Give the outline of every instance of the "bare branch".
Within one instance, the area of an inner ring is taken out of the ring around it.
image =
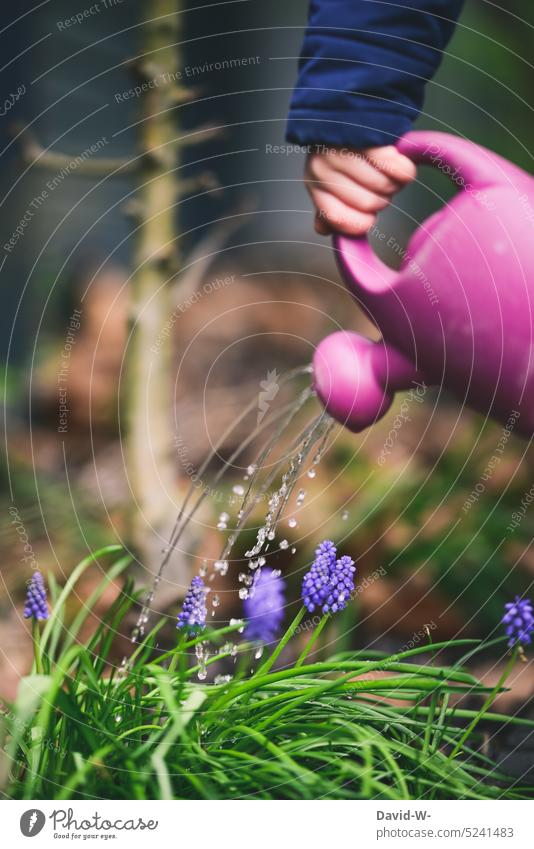
[[[140,172],[140,164],[138,159],[103,157],[88,158],[78,155],[71,155],[45,149],[40,144],[32,131],[27,126],[18,124],[14,129],[19,138],[23,163],[39,169],[56,172],[64,170],[75,172],[77,176],[90,177],[99,177],[117,173],[118,176]]]
[[[175,85],[168,94],[170,100],[175,104],[187,103],[197,99],[201,94],[201,90],[198,88],[187,88],[179,85]]]
[[[180,147],[186,147],[193,146],[199,143],[203,143],[214,138],[219,138],[223,135],[224,131],[222,127],[202,126],[192,130],[184,137],[179,140]]]
[[[204,190],[221,190],[220,183],[216,175],[212,172],[204,172],[202,173],[182,180],[178,183],[177,190],[177,196],[182,197],[193,194],[196,192]]]

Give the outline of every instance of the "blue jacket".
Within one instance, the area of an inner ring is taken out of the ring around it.
[[[287,132],[288,139],[299,144],[321,143],[359,148],[389,144],[408,131],[422,108],[425,84],[435,74],[462,7],[464,0],[311,0],[309,19],[300,60],[298,78],[291,102]]]

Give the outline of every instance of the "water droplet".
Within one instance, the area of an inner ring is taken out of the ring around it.
[[[219,606],[220,604],[220,599],[219,595],[215,594],[212,598],[212,607],[215,608]]]
[[[234,626],[235,625],[239,626],[238,630],[241,630],[241,628],[244,628],[244,621],[241,619],[231,618],[229,622],[230,626]]]
[[[206,560],[204,560],[201,565],[199,571],[199,575],[204,578],[207,574],[208,570],[208,565]]]
[[[288,520],[288,526],[292,528],[294,528],[297,526],[297,522],[296,518],[292,517]]]
[[[199,668],[197,674],[198,679],[202,681],[206,679],[207,675],[207,671],[206,667],[203,663]]]
[[[216,572],[223,576],[227,574],[229,565],[227,560],[219,560],[214,562],[214,568]]]
[[[281,570],[279,569],[277,569],[272,571],[272,577],[275,578],[279,577],[281,574]]]
[[[284,539],[280,541],[279,545],[280,549],[284,550],[288,548],[289,546],[288,540]]]
[[[272,541],[275,537],[275,532],[274,530],[270,530],[267,534],[267,539]]]
[[[233,493],[239,496],[243,496],[245,491],[244,488],[241,484],[236,484],[238,485],[234,485],[232,489]]]
[[[291,550],[291,554],[295,554],[297,550],[296,547],[292,547]]]
[[[252,464],[247,467],[247,475],[251,476],[255,473],[256,469],[256,465]]]
[[[229,521],[230,517],[228,513],[226,512],[222,512],[219,517],[219,521],[222,522],[226,523]]]
[[[119,714],[116,714],[114,718],[116,723],[120,723],[122,720],[122,715],[118,713]]]
[[[312,467],[308,470],[307,474],[310,479],[312,479],[316,477],[316,469]]]
[[[262,657],[264,649],[264,645],[260,645],[256,650],[254,654],[254,658],[258,660]]]
[[[347,510],[346,510],[342,513],[341,517],[343,521],[344,521],[348,520],[349,516],[349,514]]]
[[[249,596],[249,592],[247,588],[243,587],[239,589],[239,598],[243,600],[248,598]]]
[[[215,676],[213,683],[217,685],[228,683],[232,680],[232,676],[228,674],[220,674]]]

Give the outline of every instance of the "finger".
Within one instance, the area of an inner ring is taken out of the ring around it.
[[[312,163],[308,173],[308,186],[323,189],[335,195],[338,199],[357,210],[363,212],[376,212],[386,207],[390,203],[390,198],[370,191],[366,188],[360,185],[358,180],[339,171],[332,169],[324,158]]]
[[[371,164],[382,173],[403,184],[413,181],[418,173],[415,164],[407,157],[402,154],[393,146],[387,146],[378,148],[371,148],[365,151],[366,157]]]
[[[339,171],[333,170],[325,161],[317,162],[313,170],[317,179],[315,183],[318,189],[323,189],[332,194],[344,203],[358,211],[372,213],[384,209],[390,202],[390,198],[370,191],[366,188],[360,185],[358,181]],[[310,185],[314,184],[310,180]]]
[[[324,218],[320,217],[319,213],[316,213],[314,221],[314,227],[316,232],[320,235],[326,236],[329,235],[333,232],[331,227]]]
[[[364,234],[372,227],[376,220],[376,216],[370,213],[361,212],[352,208],[331,194],[316,188],[312,193],[312,198],[318,210],[318,216],[322,223],[327,225],[332,230],[346,234],[355,236]]]
[[[346,154],[341,154],[327,158],[329,163],[335,170],[344,174],[349,178],[358,182],[365,188],[372,192],[380,195],[389,196],[397,192],[401,187],[401,183],[376,168],[361,151],[350,151]]]

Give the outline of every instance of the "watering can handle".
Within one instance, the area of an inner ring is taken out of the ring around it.
[[[469,187],[478,188],[496,183],[521,172],[508,162],[490,151],[462,138],[445,133],[429,131],[414,131],[405,135],[398,141],[396,146],[399,151],[417,164],[427,164],[441,170],[452,179],[461,190]],[[334,248],[340,268],[345,277],[372,293],[378,294],[389,289],[398,273],[390,268],[377,257],[366,237],[352,237],[337,235],[334,238]]]
[[[396,144],[397,150],[417,164],[426,164],[442,171],[460,188],[468,186],[477,189],[494,184],[502,180],[505,172],[512,168],[515,172],[515,166],[488,150],[470,141],[450,134],[430,131],[414,131],[403,136]]]

